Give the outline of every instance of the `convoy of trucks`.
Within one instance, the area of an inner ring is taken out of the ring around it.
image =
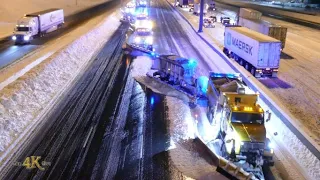
[[[61,27],[64,23],[64,13],[62,9],[49,9],[47,10],[29,14],[26,14],[23,18],[19,19],[15,29],[12,38],[15,42],[15,44],[23,44],[30,43],[30,41],[35,38],[34,37],[38,36],[42,37],[45,34],[55,30]]]
[[[273,166],[273,150],[270,146],[269,141],[266,136],[266,130],[264,124],[264,111],[258,103],[259,95],[251,90],[242,80],[238,74],[231,74],[210,72],[208,76],[195,77],[197,63],[194,59],[189,59],[174,55],[161,55],[153,60],[153,73],[147,73],[148,76],[166,84],[171,87],[189,96],[192,103],[197,103],[197,99],[207,99],[207,113],[209,121],[216,122],[211,124],[218,126],[219,132],[218,138],[222,141],[217,154],[221,154],[222,157],[248,172],[253,173],[257,179],[264,179],[262,166]]]
[[[268,36],[249,29],[244,27],[226,27],[224,35],[224,46],[223,51],[227,56],[232,58],[247,69],[253,75],[257,77],[266,76],[277,77],[278,70],[280,61],[281,47],[281,42],[278,40]]]
[[[238,21],[238,25],[240,25],[269,36],[279,40],[281,41],[281,45],[282,49],[285,47],[287,28],[285,27],[280,26],[261,19],[262,13],[258,11],[246,8],[240,8]]]

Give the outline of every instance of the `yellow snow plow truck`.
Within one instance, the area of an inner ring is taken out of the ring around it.
[[[221,155],[225,158],[239,165],[249,172],[256,171],[253,169],[267,165],[271,166],[274,164],[273,159],[273,150],[269,141],[266,136],[266,130],[264,124],[264,111],[258,103],[259,94],[252,91],[242,80],[239,74],[210,73],[207,92],[208,102],[208,108],[207,113],[209,120],[214,124],[219,125],[220,129],[219,137],[222,141],[221,146]]]

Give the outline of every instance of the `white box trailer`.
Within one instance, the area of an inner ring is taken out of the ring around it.
[[[187,7],[190,5],[188,4],[193,4],[194,2],[194,0],[179,0],[179,6],[182,7]]]
[[[281,48],[281,42],[278,40],[263,34],[254,31],[244,27],[225,27],[224,46],[223,52],[228,56],[235,59],[239,64],[243,66],[256,77],[260,77],[264,75],[269,75],[276,78],[278,70],[280,58]]]
[[[194,4],[194,10],[193,14],[198,15],[200,15],[200,3],[198,4]],[[204,4],[203,14],[205,14],[203,15],[207,14],[207,10],[209,6],[208,4]]]
[[[14,34],[12,37],[16,44],[27,43],[28,43],[36,36],[42,36],[45,34],[55,30],[61,27],[64,23],[64,14],[63,9],[49,9],[47,10],[29,14],[27,14],[22,18],[19,20],[16,26]]]
[[[248,19],[240,17],[238,23],[238,25],[246,27],[253,30],[269,36],[279,40],[281,41],[281,46],[283,50],[285,46],[287,32],[287,28],[274,24],[271,23],[267,21],[254,19]]]
[[[241,17],[249,19],[261,19],[262,15],[262,13],[256,10],[251,9],[247,8],[240,8],[239,15],[239,17]]]

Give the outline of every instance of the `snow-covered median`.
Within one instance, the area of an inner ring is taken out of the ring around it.
[[[97,52],[111,36],[120,24],[119,20],[115,13],[114,13],[101,22],[96,27],[80,37],[69,45],[61,49],[24,75],[0,91],[0,150],[1,156],[0,160],[3,160],[3,155],[5,155],[7,149],[14,147],[20,136],[30,130],[30,127],[35,127],[40,119],[37,119],[43,112],[51,102],[55,101],[58,97],[71,83],[76,77],[86,66]]]

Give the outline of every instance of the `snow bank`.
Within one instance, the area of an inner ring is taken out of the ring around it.
[[[118,18],[113,14],[98,25],[93,29],[69,45],[63,48],[21,77],[17,80],[0,91],[0,148],[1,156],[9,147],[28,127],[36,127],[36,119],[42,112],[46,108],[48,104],[58,98],[58,95],[68,86],[90,61],[95,54],[111,36],[120,24]]]
[[[320,162],[303,144],[289,128],[276,116],[272,116],[271,120],[266,123],[267,132],[271,138],[272,141],[277,143],[277,146],[280,146],[280,149],[285,148],[289,152],[291,156],[295,158],[297,163],[303,168],[305,173],[306,171],[308,176],[312,179],[320,179]],[[288,155],[284,154],[285,152],[279,152],[275,151],[277,157],[281,162],[288,174],[292,179],[300,179],[296,177],[301,176],[294,170],[300,167],[293,168],[293,166],[297,166],[297,164],[292,162],[292,160],[288,159]],[[268,108],[264,103],[260,103],[264,109]],[[275,132],[278,135],[274,135]],[[276,129],[273,127],[277,127]]]

